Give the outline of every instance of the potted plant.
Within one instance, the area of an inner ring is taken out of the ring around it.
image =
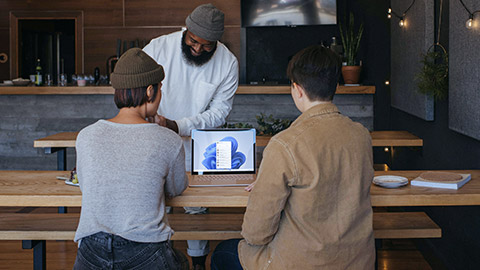
[[[422,61],[423,67],[420,71],[415,77],[417,84],[419,92],[433,97],[437,100],[442,100],[446,98],[448,94],[448,54],[443,46],[437,43],[431,47],[423,57]],[[434,46],[439,46],[443,51],[437,51],[433,50]]]
[[[356,58],[359,48],[364,28],[362,22],[358,28],[358,31],[356,31],[354,21],[354,17],[353,13],[350,13],[349,20],[344,19],[344,22],[339,24],[339,28],[343,47],[344,51],[344,61],[342,68],[342,75],[346,84],[355,84],[359,82],[359,80],[361,69],[361,65],[357,65]]]

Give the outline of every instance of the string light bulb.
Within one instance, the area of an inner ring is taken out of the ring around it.
[[[474,21],[474,17],[475,13],[480,13],[480,10],[478,10],[471,12],[470,10],[465,4],[462,0],[459,0],[462,5],[466,11],[469,15],[469,19],[466,21],[465,25],[467,29],[474,29],[472,28],[476,27]]]
[[[388,8],[387,13],[387,18],[390,19],[394,16],[399,19],[399,25],[402,29],[405,25],[406,27],[406,22],[405,18],[407,13],[415,3],[415,0],[413,0],[410,5],[402,14],[402,16],[401,16],[397,13],[390,7]]]
[[[473,27],[473,19],[471,16],[466,22],[466,28],[468,29],[472,29]]]

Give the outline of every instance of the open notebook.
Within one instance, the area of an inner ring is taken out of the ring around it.
[[[246,186],[255,181],[255,153],[256,133],[255,129],[196,129],[192,131],[192,146],[191,150],[192,174],[189,185],[193,187],[224,186]]]

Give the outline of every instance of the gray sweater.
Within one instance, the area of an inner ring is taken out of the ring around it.
[[[104,120],[99,121],[81,130],[76,140],[77,162],[77,172],[82,194],[82,202],[81,215],[74,241],[101,231],[117,235],[132,241],[143,242],[161,242],[169,239],[174,232],[169,226],[165,210],[165,196],[177,196],[185,190],[188,184],[184,162],[184,152],[181,138],[172,131],[156,124],[119,124]]]

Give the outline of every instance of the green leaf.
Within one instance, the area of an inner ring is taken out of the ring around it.
[[[448,94],[448,54],[445,52],[440,52],[432,50],[422,55],[421,63],[423,64],[423,68],[420,71],[415,77],[417,84],[419,92],[433,97],[437,100],[441,100],[446,98]]]
[[[340,22],[339,25],[340,34],[344,51],[344,58],[348,65],[355,65],[356,56],[357,56],[360,44],[364,29],[362,22],[356,32],[355,27],[354,15],[350,11],[348,22],[344,16],[343,22]]]

